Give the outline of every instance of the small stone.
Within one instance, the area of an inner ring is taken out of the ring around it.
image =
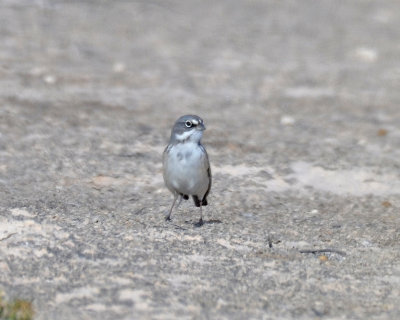
[[[383,207],[388,208],[392,206],[392,204],[388,201],[383,201],[382,204]]]
[[[371,48],[360,47],[355,50],[355,56],[360,60],[370,63],[375,62],[377,59],[378,55],[376,50]]]
[[[356,143],[361,146],[365,146],[367,143],[367,141],[363,139],[361,139]]]
[[[114,63],[112,68],[113,72],[117,73],[121,73],[125,71],[126,67],[125,64],[118,62],[119,63]]]
[[[389,132],[385,129],[379,129],[377,133],[378,136],[382,137],[387,135],[388,133]]]
[[[281,117],[280,122],[283,125],[293,125],[295,123],[295,119],[291,116],[287,115],[285,115]]]
[[[55,76],[51,75],[47,75],[43,77],[43,81],[48,84],[54,84],[57,80]]]
[[[325,262],[328,261],[328,257],[325,255],[321,255],[318,257],[321,262]]]

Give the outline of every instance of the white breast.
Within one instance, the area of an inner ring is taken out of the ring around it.
[[[208,167],[208,160],[203,148],[198,144],[189,141],[185,143],[179,143],[173,146],[169,149],[169,153],[164,160],[164,175],[165,181],[169,189],[176,192],[188,195],[196,195],[202,198],[208,189],[209,180],[207,171]]]

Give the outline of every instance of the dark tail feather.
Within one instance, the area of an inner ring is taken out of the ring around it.
[[[200,207],[200,203],[203,206],[209,205],[208,204],[206,197],[205,197],[200,201],[198,197],[198,196],[193,195],[195,196],[192,196],[194,203],[196,207]]]

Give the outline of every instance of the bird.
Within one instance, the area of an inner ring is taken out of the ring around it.
[[[196,115],[185,115],[178,118],[172,128],[169,143],[163,153],[163,176],[166,187],[170,190],[174,197],[172,205],[165,219],[171,221],[171,214],[178,199],[177,210],[183,199],[187,201],[191,195],[194,202],[195,206],[200,208],[200,220],[194,225],[199,227],[203,225],[203,220],[202,207],[208,205],[207,197],[211,189],[212,179],[210,165],[207,151],[201,143],[203,133],[206,128],[203,119]]]

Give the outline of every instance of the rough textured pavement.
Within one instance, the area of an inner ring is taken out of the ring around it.
[[[0,289],[10,298],[17,297],[33,300],[37,319],[278,319],[393,319],[400,318],[400,181],[399,177],[400,141],[400,2],[394,1],[56,1],[2,0],[0,10]],[[163,218],[173,199],[161,181],[161,155],[174,120],[185,112],[202,115],[208,128],[203,141],[209,151],[214,179],[203,228],[194,227],[199,212],[187,201],[167,224]],[[300,252],[332,248],[333,252],[305,253]]]

